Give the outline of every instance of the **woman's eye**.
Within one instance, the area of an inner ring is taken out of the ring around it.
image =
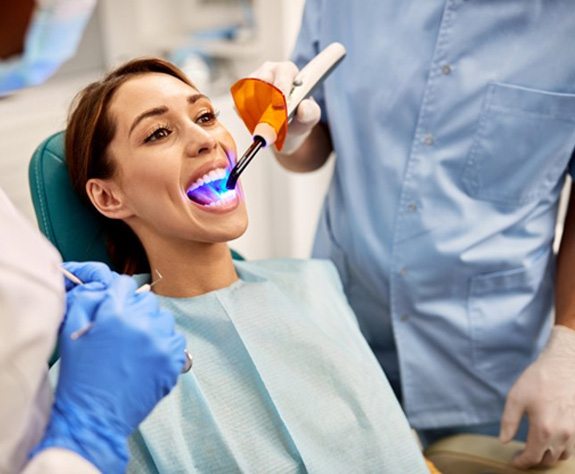
[[[172,131],[165,127],[160,127],[146,137],[145,142],[145,143],[152,142],[168,137],[171,133],[171,132]]]
[[[196,120],[197,123],[203,125],[207,125],[211,124],[215,122],[217,118],[218,113],[211,111],[207,111],[203,113],[199,115],[199,116]]]

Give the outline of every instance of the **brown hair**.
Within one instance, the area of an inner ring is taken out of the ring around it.
[[[86,189],[86,182],[92,178],[107,179],[115,174],[115,164],[106,151],[114,136],[116,125],[109,114],[109,105],[115,93],[122,84],[137,75],[149,73],[161,73],[170,75],[193,87],[195,87],[182,71],[172,64],[159,58],[143,58],[130,61],[111,72],[103,79],[89,85],[78,94],[73,101],[68,121],[65,140],[66,161],[73,188],[83,200],[91,205]],[[149,271],[149,263],[143,247],[136,235],[123,221],[105,218],[104,223],[107,239],[107,249],[113,266],[119,271],[130,274]]]

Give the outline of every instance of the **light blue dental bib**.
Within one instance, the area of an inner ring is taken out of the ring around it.
[[[178,329],[184,333],[194,358],[193,370],[182,376],[172,393],[160,403],[130,440],[132,459],[129,472],[319,472],[361,472],[410,473],[427,472],[421,455],[404,416],[378,364],[360,333],[354,317],[343,295],[340,282],[332,265],[322,261],[277,260],[257,262],[235,262],[241,279],[227,288],[192,298],[161,298],[162,305],[175,312]]]

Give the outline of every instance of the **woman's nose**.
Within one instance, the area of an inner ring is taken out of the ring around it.
[[[194,123],[190,127],[188,134],[187,152],[191,157],[201,156],[211,152],[216,146],[217,142],[210,132],[203,128],[199,125]]]

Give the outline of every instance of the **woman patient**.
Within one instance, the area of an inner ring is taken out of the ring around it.
[[[226,177],[236,161],[235,142],[219,120],[211,102],[175,66],[158,59],[143,59],[126,63],[99,82],[91,84],[78,95],[69,120],[66,136],[66,156],[75,191],[107,218],[110,255],[117,267],[130,274],[163,275],[152,287],[164,306],[172,310],[194,358],[193,371],[181,376],[176,388],[153,412],[131,439],[133,472],[367,472],[404,473],[427,472],[425,463],[405,418],[379,366],[363,338],[345,298],[335,268],[326,261],[271,260],[247,262],[233,260],[226,242],[242,235],[248,223],[242,187],[225,192]]]

